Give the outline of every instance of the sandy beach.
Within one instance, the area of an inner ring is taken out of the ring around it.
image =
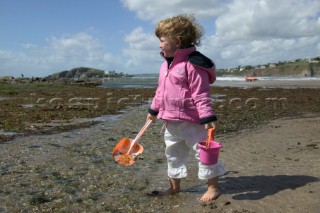
[[[197,163],[190,157],[189,175],[182,183],[182,192],[176,195],[165,197],[152,197],[145,195],[150,191],[167,187],[166,170],[166,162],[161,131],[162,121],[156,121],[141,138],[140,143],[145,149],[141,159],[131,167],[122,167],[114,162],[111,155],[112,150],[121,138],[126,137],[134,138],[144,123],[147,105],[134,106],[122,114],[115,115],[95,125],[63,132],[48,134],[39,134],[17,137],[12,140],[0,143],[1,162],[0,167],[0,212],[195,212],[317,212],[320,207],[319,199],[320,195],[320,128],[319,89],[307,90],[301,89],[293,90],[259,89],[255,90],[226,88],[230,97],[223,102],[217,101],[216,109],[223,127],[216,138],[224,145],[220,157],[228,172],[220,178],[220,186],[223,194],[216,200],[203,204],[198,201],[206,189],[206,183],[197,179]],[[270,102],[270,97],[287,98],[286,104],[261,106]],[[259,105],[252,104],[247,98],[259,98],[266,101]],[[224,123],[224,119],[228,119],[228,123]],[[260,110],[254,110],[258,105]],[[265,121],[256,123],[259,119]]]

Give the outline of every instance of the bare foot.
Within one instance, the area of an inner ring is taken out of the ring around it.
[[[207,192],[200,198],[200,201],[206,202],[217,199],[221,194],[221,192],[219,188],[208,188]]]
[[[180,179],[175,179],[169,178],[170,187],[167,190],[163,191],[153,191],[148,195],[155,196],[163,196],[172,195],[180,192]]]
[[[171,188],[166,189],[168,190],[160,191],[153,191],[148,195],[155,196],[164,196],[173,195],[180,192],[180,191],[175,190]]]

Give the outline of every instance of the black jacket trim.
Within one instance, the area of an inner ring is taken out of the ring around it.
[[[198,51],[196,51],[192,52],[189,56],[189,59],[188,59],[191,64],[205,68],[211,68],[215,65],[214,64],[211,59],[210,59]]]
[[[216,115],[214,115],[209,117],[203,118],[200,119],[200,123],[201,125],[204,124],[214,121],[217,121],[218,120]]]
[[[148,109],[148,113],[149,113],[154,116],[157,116],[159,112],[154,110],[150,108]]]

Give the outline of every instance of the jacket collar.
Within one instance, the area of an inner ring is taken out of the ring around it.
[[[181,49],[177,49],[175,53],[175,55],[173,61],[174,62],[176,63],[177,62],[183,61],[188,59],[189,55],[193,52],[196,51],[196,47],[194,46],[190,46],[192,47]],[[160,54],[164,59],[166,59],[161,51]]]

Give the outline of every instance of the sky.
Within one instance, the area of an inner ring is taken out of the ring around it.
[[[163,60],[160,56],[159,40],[154,34],[154,29],[158,21],[168,17],[180,14],[193,14],[204,29],[205,33],[200,46],[196,48],[214,61],[218,69],[271,63],[316,57],[320,56],[320,0],[314,0],[169,0],[154,1],[150,0],[0,0],[0,76],[29,77],[44,77],[54,73],[79,67],[89,67],[109,71],[122,72],[128,74],[157,73]]]

